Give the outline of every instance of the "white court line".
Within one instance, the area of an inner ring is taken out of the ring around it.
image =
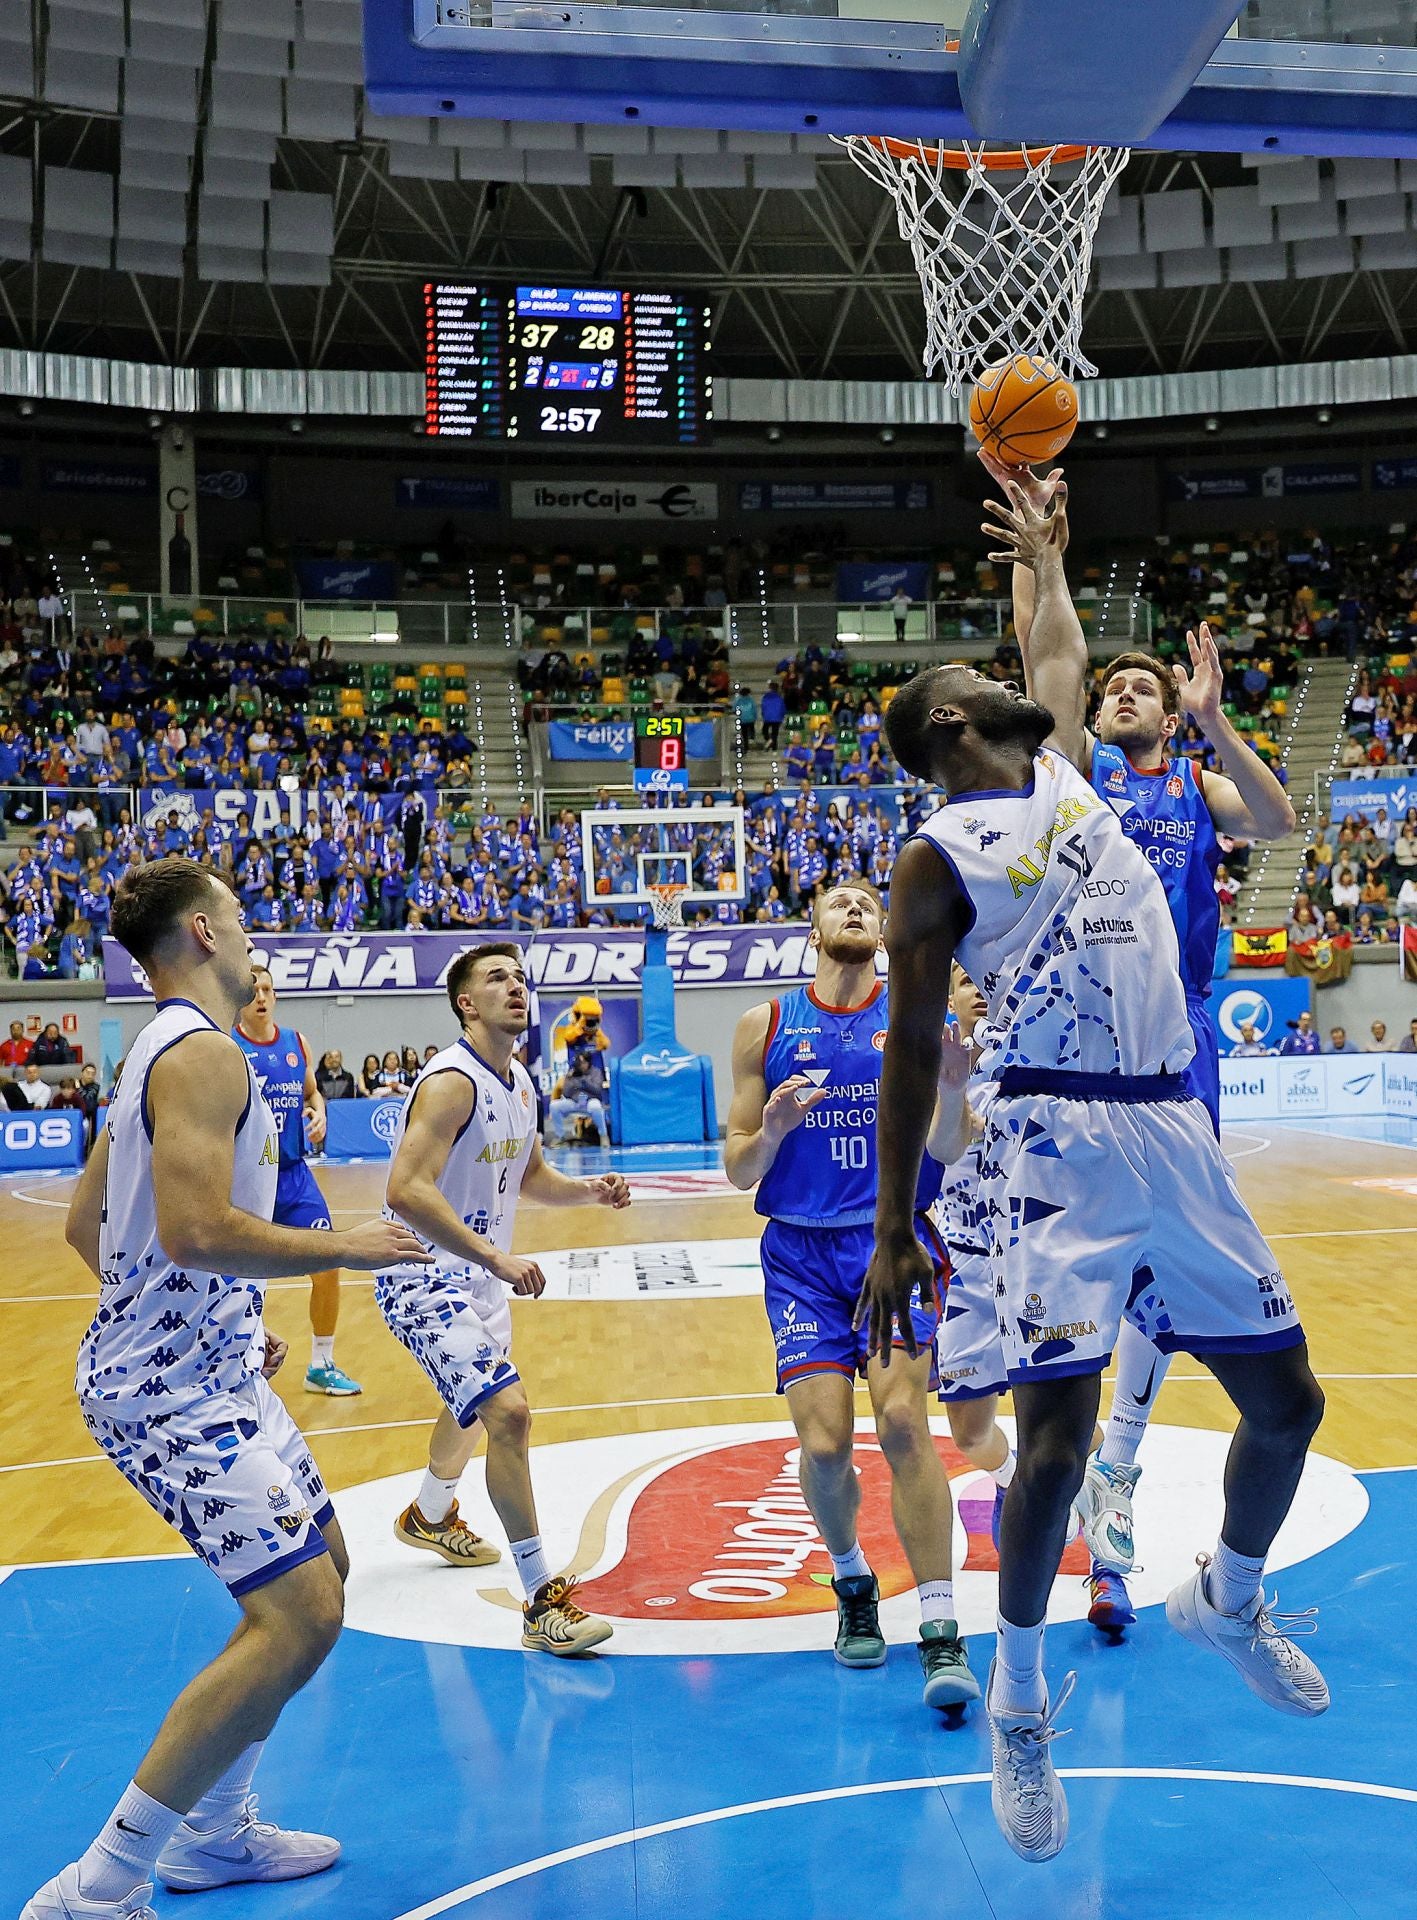
[[[1222,1149],[1231,1161],[1268,1150],[1272,1145],[1272,1140],[1265,1136],[1248,1135],[1240,1129],[1223,1129],[1223,1135],[1234,1138],[1253,1140],[1254,1144],[1250,1145],[1240,1152],[1233,1152],[1226,1146],[1224,1136],[1222,1140]]]
[[[428,1920],[490,1892],[560,1866],[642,1841],[748,1816],[834,1801],[913,1791],[938,1791],[950,1787],[982,1785],[991,1781],[991,1774],[974,1773],[864,1783],[741,1803],[629,1829],[552,1852],[476,1880],[402,1914],[397,1920]],[[1298,1788],[1417,1803],[1417,1790],[1336,1779],[1211,1769],[1098,1767],[1057,1769],[1062,1779],[1168,1780]]]
[[[557,1406],[533,1406],[533,1413],[538,1417],[608,1411],[637,1410],[648,1407],[694,1406],[724,1402],[775,1402],[781,1397],[774,1392],[745,1392],[682,1396]],[[435,1424],[434,1417],[413,1418],[327,1427],[302,1427],[304,1438],[321,1438],[380,1431],[427,1428]],[[109,1456],[97,1450],[84,1456],[18,1462],[0,1465],[0,1475],[32,1470],[105,1464]],[[1405,1382],[1417,1380],[1417,1373],[1344,1373],[1322,1372],[1315,1374],[1320,1381]],[[1202,1383],[1219,1386],[1214,1376],[1207,1372],[1195,1375],[1168,1374],[1168,1380],[1178,1383]],[[853,1389],[857,1395],[865,1395],[869,1389],[862,1385]],[[1103,1375],[1103,1384],[1113,1382],[1116,1376],[1110,1373]],[[1402,1467],[1391,1471],[1409,1471]]]

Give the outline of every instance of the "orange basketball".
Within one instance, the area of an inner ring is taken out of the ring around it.
[[[972,391],[969,405],[970,426],[978,441],[1009,466],[1028,465],[1053,459],[1068,445],[1078,422],[1078,397],[1075,387],[1049,362],[1019,357],[983,371]]]

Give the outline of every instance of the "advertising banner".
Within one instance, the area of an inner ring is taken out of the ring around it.
[[[403,477],[396,480],[395,503],[398,508],[474,512],[497,512],[500,507],[500,486],[497,479],[450,475]]]
[[[1417,458],[1411,457],[1375,461],[1372,470],[1373,486],[1379,490],[1404,490],[1417,488]]]
[[[1167,494],[1172,501],[1190,502],[1259,497],[1260,491],[1260,469],[1211,470],[1202,472],[1179,470],[1167,474]]]
[[[229,467],[205,467],[198,463],[196,474],[196,490],[199,497],[229,502],[244,501],[259,501],[262,496],[262,477],[259,470],[246,470]]]
[[[326,1101],[327,1129],[323,1152],[326,1160],[335,1162],[385,1157],[390,1155],[403,1103],[402,1097],[387,1096],[379,1098]]]
[[[178,788],[159,784],[141,788],[141,824],[150,830],[166,825],[170,814],[176,812],[179,825],[191,832],[208,812],[217,823],[235,826],[244,813],[254,834],[264,839],[286,824],[294,831],[308,831],[321,822],[333,822],[337,827],[346,816],[370,818],[373,809],[388,823],[395,820],[406,796],[403,792],[383,794],[356,793],[349,808],[339,794],[299,788],[250,790],[236,789]]]
[[[158,479],[156,466],[79,460],[67,461],[45,461],[41,466],[40,483],[44,491],[91,493],[123,493],[137,495],[154,495],[157,491]]]
[[[928,510],[932,504],[932,485],[927,479],[902,481],[753,481],[739,485],[739,510],[746,512],[916,512]]]
[[[712,521],[719,516],[719,495],[716,483],[676,481],[662,477],[563,481],[512,481],[510,489],[512,514],[515,519],[583,520],[607,522],[624,521]]]
[[[84,1116],[76,1110],[44,1111],[28,1116],[5,1109],[0,1114],[0,1173],[26,1172],[77,1167],[83,1163]]]
[[[844,603],[889,602],[895,593],[902,588],[915,601],[928,599],[930,590],[930,567],[924,562],[866,564],[842,562],[837,569],[837,598]]]
[[[627,722],[571,723],[547,722],[547,740],[550,757],[557,761],[629,761],[633,756],[633,723]],[[716,756],[716,741],[713,720],[687,720],[684,733],[685,755],[690,760],[713,760]]]
[[[363,601],[393,599],[396,590],[395,573],[392,563],[383,561],[344,561],[329,559],[325,560],[297,560],[295,564],[301,595],[306,599]]]
[[[1281,978],[1217,984],[1209,1004],[1217,1026],[1221,1056],[1227,1055],[1240,1038],[1242,1025],[1253,1025],[1258,1043],[1277,1050],[1302,1012],[1312,1011],[1312,992],[1307,980]]]
[[[1311,494],[1362,491],[1362,469],[1357,462],[1333,461],[1277,465],[1264,468],[1262,479],[1262,493],[1266,498],[1295,497]]]
[[[1379,810],[1386,809],[1390,819],[1401,819],[1409,806],[1417,805],[1417,777],[1407,778],[1384,778],[1368,780],[1338,779],[1330,787],[1330,814],[1336,824],[1341,824],[1344,816],[1353,812],[1373,819]]]
[[[443,993],[448,966],[476,940],[460,932],[313,934],[257,933],[252,936],[259,964],[268,967],[281,994]],[[802,922],[687,929],[669,935],[666,959],[681,988],[765,984],[768,988],[807,981],[815,975],[815,955],[809,947],[810,925]],[[528,970],[533,986],[545,991],[637,992],[644,955],[644,928],[572,929],[545,932],[534,938],[500,932],[491,937],[516,940],[528,949]],[[106,998],[112,1002],[148,997],[146,976],[114,940],[104,939]],[[877,959],[878,972],[885,974],[885,955]],[[1301,983],[1281,983],[1306,993]]]

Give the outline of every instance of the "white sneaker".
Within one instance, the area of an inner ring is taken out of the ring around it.
[[[1064,1789],[1055,1771],[1048,1745],[1061,1734],[1053,1721],[1072,1693],[1077,1675],[1069,1671],[1057,1696],[1041,1713],[999,1715],[990,1704],[998,1658],[991,1663],[986,1699],[993,1754],[992,1808],[1001,1832],[1014,1851],[1023,1859],[1040,1863],[1060,1853],[1068,1836],[1068,1809]]]
[[[1308,1718],[1326,1712],[1330,1703],[1329,1689],[1316,1665],[1294,1642],[1293,1634],[1317,1632],[1316,1609],[1289,1615],[1269,1613],[1262,1589],[1239,1614],[1224,1614],[1211,1604],[1205,1590],[1205,1573],[1211,1557],[1199,1555],[1195,1574],[1172,1591],[1165,1604],[1169,1623],[1188,1640],[1218,1652],[1233,1665],[1252,1692],[1279,1711]]]
[[[232,1827],[213,1833],[198,1833],[184,1824],[160,1856],[155,1870],[165,1887],[173,1891],[197,1891],[240,1882],[292,1880],[320,1872],[335,1864],[341,1852],[340,1842],[326,1836],[284,1829],[259,1821],[257,1796],[251,1794],[244,1802]]]
[[[119,1901],[101,1901],[85,1899],[79,1891],[77,1863],[73,1863],[43,1886],[23,1908],[19,1920],[157,1920],[148,1902],[154,1891],[151,1883],[143,1884]]]
[[[1095,1453],[1088,1460],[1081,1488],[1074,1502],[1086,1544],[1093,1561],[1125,1578],[1133,1572],[1134,1550],[1132,1497],[1141,1473],[1140,1466],[1103,1464]]]

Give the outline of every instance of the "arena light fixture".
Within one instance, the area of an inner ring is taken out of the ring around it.
[[[896,436],[893,428],[887,426],[880,429],[879,438],[882,445],[892,445]]]
[[[1204,425],[1205,431],[1212,434],[1217,433],[1220,429],[1220,421],[1217,415],[1210,415],[1205,418]]]
[[[783,436],[780,426],[773,425],[766,428],[765,437],[769,443],[776,444],[780,442]]]

